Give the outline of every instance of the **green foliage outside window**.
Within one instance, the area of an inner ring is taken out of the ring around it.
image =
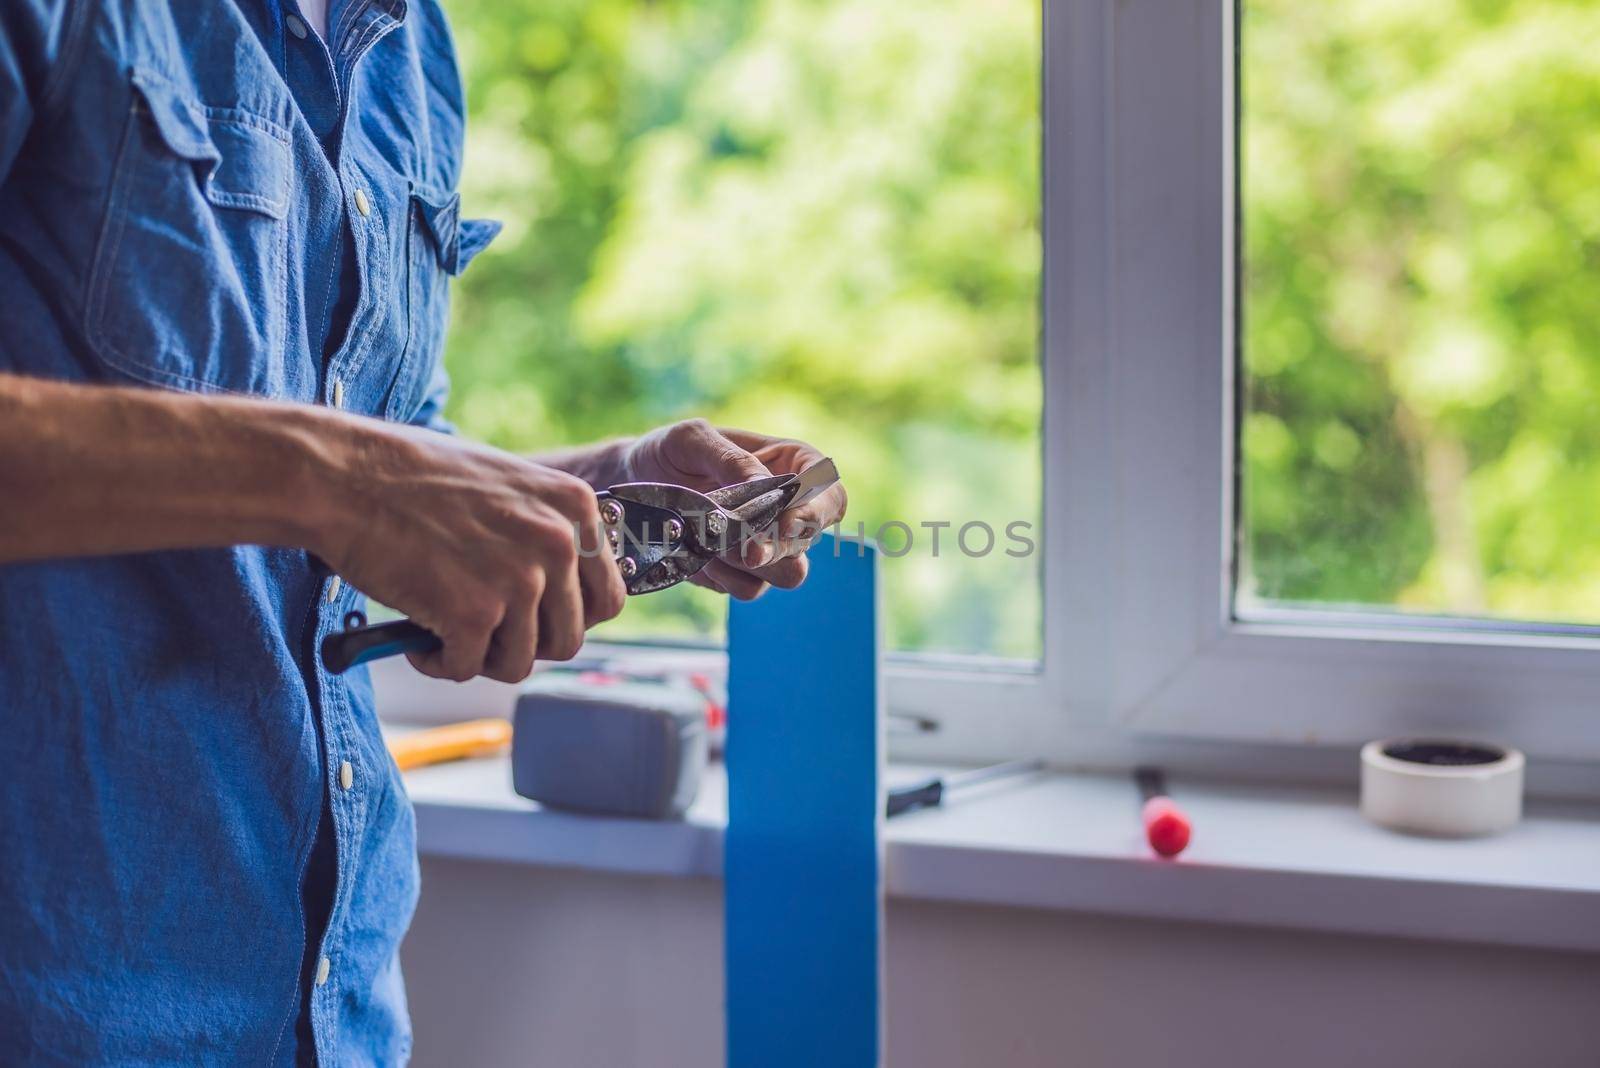
[[[808,437],[835,455],[851,487],[852,521],[1039,522],[1039,6],[1022,0],[450,0],[472,110],[464,196],[469,212],[505,219],[506,231],[457,286],[448,360],[455,384],[450,413],[468,432],[521,451],[628,433],[688,415]],[[1600,203],[1600,4],[1578,0],[1246,0],[1242,14],[1243,354],[1241,603],[1292,602],[1600,622]],[[900,648],[1037,656],[1039,621],[1038,558],[962,557],[946,529],[937,560],[921,527],[914,551],[886,562],[891,643]],[[676,591],[633,603],[612,632],[715,634],[722,610],[714,598]]]
[[[1426,612],[1600,623],[1600,82],[1600,5],[1586,0],[1358,0],[1335,4],[1247,0],[1243,28],[1244,359],[1249,400],[1243,427],[1244,600],[1381,605]]]
[[[505,219],[506,231],[457,286],[448,359],[455,385],[449,414],[469,433],[524,451],[632,432],[687,415],[809,439],[833,454],[850,487],[851,523],[906,522],[917,534],[911,552],[885,563],[891,642],[897,647],[1036,656],[1039,627],[1037,559],[1005,556],[1007,523],[1039,521],[1039,10],[1026,0],[938,0],[910,5],[883,0],[452,0],[471,113],[464,197],[469,212]],[[636,599],[611,632],[712,633],[721,625],[720,602],[695,590]],[[984,521],[1001,537],[994,553],[970,559],[954,544],[955,526]],[[935,558],[926,522],[949,522]]]

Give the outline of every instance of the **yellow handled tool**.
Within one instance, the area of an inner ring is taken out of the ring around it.
[[[505,719],[485,718],[421,730],[391,740],[388,745],[396,764],[402,771],[433,764],[493,754],[509,746],[512,739],[512,724]]]

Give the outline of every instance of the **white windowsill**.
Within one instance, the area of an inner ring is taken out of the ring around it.
[[[1121,776],[1051,773],[973,790],[940,809],[907,814],[887,823],[885,878],[890,897],[1000,906],[1071,910],[1146,917],[1600,952],[1600,808],[1536,806],[1520,826],[1499,837],[1459,842],[1391,834],[1362,821],[1348,792],[1176,782],[1173,791],[1194,822],[1196,839],[1176,863],[1154,859],[1143,845],[1134,786]],[[720,767],[713,769],[686,821],[663,823],[595,818],[544,811],[512,792],[508,759],[499,757],[418,769],[405,776],[417,813],[420,852],[425,856],[663,876],[720,878],[727,786]],[[891,783],[924,769],[894,768]]]

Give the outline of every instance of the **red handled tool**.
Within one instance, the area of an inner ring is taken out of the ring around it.
[[[1164,857],[1175,857],[1185,849],[1191,838],[1191,823],[1187,816],[1168,795],[1163,771],[1152,767],[1135,768],[1134,777],[1144,801],[1142,819],[1148,843],[1155,852]]]

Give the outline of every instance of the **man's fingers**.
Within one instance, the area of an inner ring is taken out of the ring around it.
[[[547,585],[539,604],[538,617],[539,621],[537,655],[541,658],[553,660],[569,660],[577,654],[582,644],[585,630],[585,609],[580,587],[578,568],[575,561],[573,565],[547,574]]]
[[[482,666],[481,673],[490,678],[507,683],[519,683],[532,673],[540,631],[540,611],[542,588],[528,595],[518,597],[515,603],[509,606],[501,624],[495,631]],[[542,587],[542,579],[537,582]]]
[[[780,516],[774,531],[778,551],[773,555],[775,559],[803,554],[823,531],[839,523],[844,516],[847,503],[846,493],[842,484],[836,484],[801,507],[792,509]]]
[[[729,561],[746,570],[756,572],[776,584],[787,588],[799,582],[790,583],[766,573],[770,568],[803,557],[823,531],[838,521],[832,502],[822,504],[820,513],[811,507],[812,502],[806,506],[784,513],[769,530],[753,538],[741,547],[737,557]],[[832,518],[825,524],[819,516]]]
[[[657,477],[703,489],[739,483],[771,474],[798,474],[824,458],[814,447],[795,439],[777,439],[737,429],[720,429],[703,420],[690,420],[641,438],[642,466],[633,469],[650,471]],[[770,584],[791,588],[803,582],[809,569],[805,554],[820,533],[842,520],[848,500],[842,485],[834,484],[808,502],[783,514],[772,528],[706,565],[695,583],[746,600],[760,595]]]
[[[809,570],[809,559],[801,553],[780,560],[758,570],[755,574],[774,586],[785,589],[794,589],[804,582]]]
[[[684,472],[688,479],[710,488],[720,487],[767,476],[771,473],[762,461],[705,420],[692,420],[674,426],[664,441],[667,462],[672,467]]]
[[[626,602],[626,590],[620,571],[597,520],[579,531],[577,572],[582,594],[582,622],[586,628],[613,618],[621,612]]]
[[[758,540],[765,542],[764,548],[749,547],[739,562],[748,568],[758,568],[786,558],[802,555],[822,532],[838,524],[844,518],[848,501],[843,483],[836,482],[808,502],[785,512],[771,530]],[[728,429],[723,433],[737,446],[749,449],[774,473],[799,474],[825,458],[819,451],[804,442],[791,439],[773,439],[744,430]]]
[[[720,584],[705,574],[703,569],[687,579],[692,584],[712,591],[716,593],[725,595],[729,592]]]
[[[728,595],[740,600],[753,600],[768,589],[768,583],[757,577],[720,560],[713,560],[708,563],[701,573],[722,588]]]
[[[412,667],[420,673],[429,677],[444,680],[449,680],[450,676],[446,674],[443,664],[442,650],[433,650],[426,652],[409,651],[404,654]]]
[[[466,681],[484,672],[492,637],[503,618],[504,608],[486,597],[474,602],[474,606],[460,612],[451,624],[435,627],[431,622],[423,623],[437,633],[441,640],[441,648],[425,653],[407,653],[408,659],[416,669],[427,676],[455,681]]]
[[[803,550],[795,549],[791,555],[773,557],[769,563],[763,564],[720,562],[725,566],[739,574],[748,575],[780,588],[791,589],[800,585],[808,574],[809,564]]]

